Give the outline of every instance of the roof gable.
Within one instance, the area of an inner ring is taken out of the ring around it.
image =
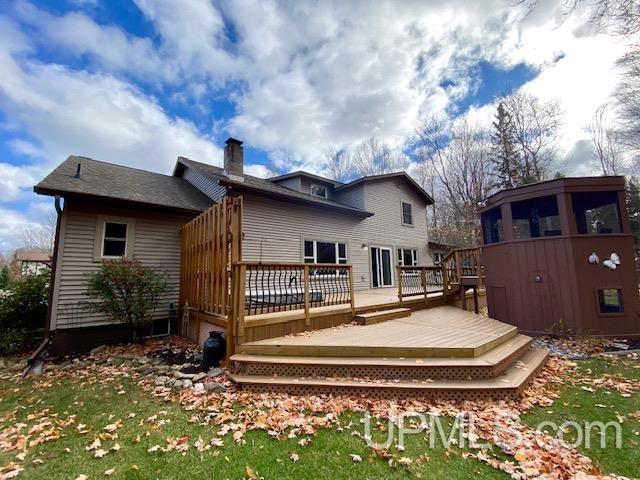
[[[399,178],[403,180],[424,199],[425,202],[428,206],[434,203],[433,198],[421,187],[404,171],[399,172],[396,172],[362,177],[349,183],[343,185],[336,188],[336,192],[344,191],[358,185],[361,185],[367,182]]]

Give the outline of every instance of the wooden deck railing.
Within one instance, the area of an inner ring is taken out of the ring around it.
[[[232,307],[232,315],[237,323],[238,335],[242,337],[245,317],[269,313],[297,310],[304,310],[305,324],[310,325],[310,308],[338,305],[349,305],[355,314],[353,278],[352,266],[345,264],[272,263],[254,262],[234,262],[233,267],[232,297],[234,301]]]
[[[429,293],[443,292],[444,288],[444,283],[443,268],[439,266],[397,266],[398,296],[400,301],[407,297],[416,296],[422,296],[426,299]]]
[[[483,274],[484,276],[481,256],[481,248],[467,248],[465,249],[455,249],[442,260],[443,279],[445,294],[459,287],[465,277],[478,277],[478,285],[482,284]]]

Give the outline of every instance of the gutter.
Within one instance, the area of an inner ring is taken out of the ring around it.
[[[52,307],[54,287],[56,278],[55,277],[57,265],[60,240],[60,234],[63,209],[61,205],[62,196],[56,195],[54,204],[57,215],[56,222],[56,231],[55,235],[54,248],[51,265],[51,273],[48,297],[47,313],[45,323],[45,330],[44,339],[27,360],[27,367],[23,373],[25,377],[33,368],[36,362],[49,344],[51,340],[51,333]]]

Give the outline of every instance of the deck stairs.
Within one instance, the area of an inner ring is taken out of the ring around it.
[[[258,392],[285,392],[293,394],[335,394],[364,395],[385,398],[438,398],[455,400],[516,398],[544,365],[549,351],[532,348],[530,337],[519,334],[516,327],[451,306],[441,306],[412,312],[404,307],[357,315],[360,326],[339,327],[245,343],[237,346],[236,352],[230,359],[231,378],[242,388]]]
[[[411,315],[411,309],[407,308],[394,308],[391,309],[376,311],[368,313],[362,313],[355,316],[356,321],[364,325],[370,325],[399,318],[407,317]]]

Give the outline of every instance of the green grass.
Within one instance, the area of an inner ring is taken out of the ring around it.
[[[559,425],[566,421],[577,422],[582,425],[586,422],[617,422],[620,417],[624,417],[621,427],[621,448],[616,448],[614,430],[608,430],[609,434],[605,436],[606,444],[603,449],[600,443],[601,437],[592,428],[590,449],[579,445],[579,450],[594,461],[605,473],[622,475],[635,478],[640,477],[640,417],[628,417],[630,413],[637,412],[640,416],[640,394],[634,393],[626,398],[615,390],[598,389],[593,393],[586,391],[579,386],[570,386],[563,389],[560,396],[551,407],[533,409],[522,416],[522,422],[534,428],[546,421],[552,421]],[[594,379],[605,374],[623,374],[626,379],[640,379],[640,361],[623,359],[618,360],[593,359],[578,362],[580,371]],[[573,443],[576,439],[575,428],[567,428],[565,438]],[[551,433],[551,429],[543,428],[546,432]]]
[[[403,456],[413,459],[411,467],[391,466],[385,460],[375,456],[358,434],[364,433],[360,414],[351,413],[340,417],[344,430],[322,429],[310,437],[311,445],[298,445],[300,438],[277,440],[260,431],[247,432],[243,445],[234,443],[230,433],[223,437],[225,446],[200,453],[192,446],[200,436],[206,443],[215,437],[219,427],[190,422],[193,413],[175,403],[160,401],[128,379],[104,381],[94,377],[67,376],[53,380],[50,385],[40,385],[49,380],[43,377],[18,382],[0,381],[0,431],[20,421],[32,426],[39,422],[27,417],[48,407],[50,418],[64,418],[73,413],[76,417],[74,424],[64,428],[60,439],[29,448],[23,463],[25,469],[18,478],[31,479],[75,478],[83,473],[90,479],[106,478],[104,472],[113,468],[115,472],[110,478],[143,479],[151,478],[194,479],[201,478],[234,479],[247,478],[247,466],[265,479],[327,478],[332,479],[366,479],[449,478],[453,479],[508,478],[506,475],[472,458],[462,458],[463,449],[455,448],[445,450],[441,445],[431,450],[423,433],[407,437],[406,450],[402,452],[390,449],[396,459]],[[615,391],[599,390],[592,394],[578,387],[566,386],[552,407],[536,408],[523,415],[523,422],[534,427],[545,421],[596,421],[609,422],[623,416],[623,448],[600,448],[597,435],[592,448],[581,450],[606,472],[635,477],[640,476],[640,419],[628,415],[640,411],[640,394],[634,393],[627,399]],[[582,372],[594,378],[609,373],[622,373],[629,379],[640,379],[640,361],[590,360],[578,363]],[[122,427],[117,430],[118,439],[103,441],[102,448],[107,450],[117,442],[122,448],[99,459],[85,449],[105,426],[122,420]],[[166,446],[166,437],[180,437],[189,434],[190,447],[186,452],[148,453],[148,449],[155,445]],[[0,466],[15,461],[16,451],[0,453]],[[154,414],[166,421],[163,426],[155,426],[146,420]],[[90,433],[80,434],[74,429],[79,422],[88,426]],[[354,463],[350,454],[357,454],[364,460],[360,463]],[[376,441],[387,435],[384,431],[375,433]],[[292,452],[300,457],[296,463],[290,459]],[[15,410],[15,419],[6,417]],[[573,439],[570,432],[565,438]]]
[[[165,437],[181,437],[188,433],[191,445],[200,437],[207,442],[215,436],[218,428],[189,422],[193,412],[186,411],[176,404],[160,401],[127,380],[116,384],[89,384],[78,379],[66,378],[57,385],[36,389],[31,379],[20,384],[17,392],[9,391],[10,383],[0,383],[3,393],[0,397],[0,416],[21,405],[16,419],[1,422],[0,429],[22,420],[30,425],[37,422],[25,420],[28,415],[46,408],[61,418],[75,413],[77,423],[64,429],[64,436],[57,440],[31,448],[23,464],[25,469],[18,478],[30,479],[75,478],[82,473],[90,479],[105,478],[104,471],[115,468],[115,474],[108,478],[142,479],[151,478],[193,479],[197,478],[234,479],[246,477],[246,466],[250,467],[262,477],[269,479],[331,478],[376,479],[433,478],[508,478],[503,474],[474,459],[463,459],[460,450],[429,449],[421,434],[408,439],[405,451],[397,455],[415,458],[426,453],[429,458],[409,468],[388,465],[387,461],[374,456],[363,440],[351,432],[362,432],[361,417],[353,413],[340,418],[343,425],[353,425],[340,432],[334,429],[319,430],[308,446],[298,445],[300,438],[277,440],[258,430],[245,434],[246,445],[234,444],[230,434],[224,437],[225,446],[200,453],[193,446],[185,452],[148,453],[147,449],[157,444],[165,447]],[[99,459],[85,449],[93,440],[96,432],[120,419],[123,423],[116,440],[104,441],[102,447],[105,451],[117,442],[122,448]],[[159,417],[170,421],[156,431],[145,420],[161,411],[167,412]],[[6,464],[16,457],[15,453],[0,453],[0,465]],[[92,431],[81,435],[74,429],[78,422],[86,424]],[[354,463],[350,454],[360,455],[363,463]],[[290,458],[290,453],[297,453],[300,459],[294,463]],[[32,464],[33,459],[41,459],[43,464]],[[117,394],[121,386],[127,394]],[[140,444],[134,442],[139,434],[141,438]],[[127,418],[131,412],[136,414],[134,418]],[[219,454],[215,456],[210,452],[218,450]]]

